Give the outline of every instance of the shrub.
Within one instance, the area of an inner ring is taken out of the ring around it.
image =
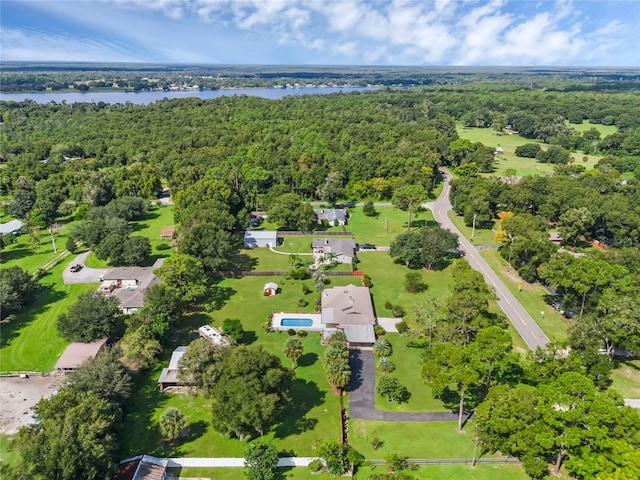
[[[371,446],[373,450],[377,450],[381,447],[383,446],[384,442],[378,438],[376,437],[375,437],[372,439]]]
[[[374,332],[377,338],[378,337],[383,336],[386,332],[382,326],[378,325],[374,325]]]
[[[306,267],[300,267],[291,270],[290,275],[291,279],[298,280],[303,280],[308,277],[308,272]]]
[[[300,329],[299,331],[298,329],[297,335],[300,337],[306,337],[308,334],[309,333],[305,330]]]
[[[387,301],[384,306],[385,308],[386,309],[391,311],[393,308],[393,304],[391,302]]]
[[[287,330],[288,336],[294,336],[296,335],[296,331],[292,328],[291,328]]]
[[[377,215],[377,211],[375,209],[373,201],[369,200],[364,204],[363,209],[363,214],[366,216],[370,217],[374,217]]]
[[[70,235],[67,239],[65,246],[65,247],[69,252],[74,253],[75,253],[76,249],[76,238]]]
[[[303,283],[302,285],[302,289],[303,295],[306,295],[312,292],[312,290],[308,285]]]
[[[265,290],[263,292],[263,296],[267,297],[271,295],[270,294],[269,291]]]
[[[372,288],[373,287],[373,283],[370,276],[365,274],[363,278],[363,285],[368,288]]]
[[[236,344],[242,342],[244,335],[244,333],[241,321],[238,319],[230,319],[228,318],[223,321],[222,329],[224,334],[230,337]]]
[[[170,249],[171,247],[169,244],[165,243],[161,243],[157,245],[156,248],[158,251],[162,251]]]
[[[403,307],[396,305],[394,305],[391,310],[393,315],[396,317],[403,317],[405,314]]]
[[[523,145],[516,147],[515,151],[515,155],[519,157],[531,158],[535,158],[538,153],[541,149],[539,144],[532,143],[528,143]]]
[[[423,290],[424,286],[422,282],[422,276],[420,272],[412,271],[405,274],[405,289],[408,293],[413,294]]]
[[[397,472],[404,470],[408,468],[408,460],[407,462],[408,457],[402,455],[396,454],[389,454],[385,459],[387,464],[387,468],[391,471]]]
[[[402,334],[407,332],[409,331],[409,327],[407,323],[405,321],[401,321],[396,324],[396,328],[398,331],[398,332]]]
[[[308,466],[309,470],[313,473],[316,473],[320,471],[323,467],[322,461],[320,459],[316,459],[312,461],[311,461]]]
[[[297,305],[300,307],[305,307],[309,304],[308,303],[305,299],[301,298],[299,300],[298,298]]]

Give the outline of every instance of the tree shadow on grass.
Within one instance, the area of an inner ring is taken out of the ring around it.
[[[258,259],[252,257],[247,254],[243,253],[238,253],[230,260],[230,265],[233,270],[248,271],[252,271],[256,269],[258,265]]]
[[[412,228],[420,228],[436,226],[439,225],[434,220],[422,219],[415,219],[417,220],[412,220]],[[406,228],[406,221],[404,225]]]
[[[301,356],[297,361],[297,365],[300,367],[307,367],[313,365],[319,358],[319,357],[316,353],[310,352],[311,353],[306,353]]]
[[[292,393],[292,402],[279,417],[280,422],[275,429],[275,434],[276,438],[283,439],[291,435],[297,435],[314,428],[318,424],[318,419],[307,417],[308,412],[313,408],[322,404],[327,393],[320,391],[315,382],[311,382],[297,378],[293,380]]]
[[[349,353],[349,363],[351,370],[351,375],[349,383],[346,388],[347,391],[354,391],[358,389],[362,384],[363,380],[362,373],[363,365],[363,361],[361,357],[361,352],[358,350],[351,350]]]
[[[220,310],[237,291],[230,287],[222,287],[218,285],[214,284],[215,285],[210,285],[207,296],[206,301],[213,310]]]
[[[257,342],[257,335],[255,331],[243,331],[242,344],[247,346],[253,344],[256,340]]]
[[[19,335],[20,330],[32,321],[39,315],[49,310],[51,305],[65,298],[68,294],[63,291],[55,289],[53,285],[44,285],[34,295],[29,303],[27,308],[18,314],[12,315],[9,321],[0,323],[2,332],[0,339],[0,348],[3,348],[11,344],[11,341]]]
[[[33,251],[29,248],[25,246],[21,246],[13,249],[7,249],[3,250],[0,256],[0,264],[4,265],[16,260],[18,260],[33,254]]]

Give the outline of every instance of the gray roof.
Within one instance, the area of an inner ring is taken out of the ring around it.
[[[356,247],[355,239],[321,239],[317,238],[312,240],[312,248],[322,248],[325,254],[330,253],[336,255],[345,255],[353,257]]]
[[[140,284],[135,288],[121,288],[115,289],[111,295],[117,298],[123,308],[142,308],[144,305],[144,295],[147,289],[160,281],[154,275],[149,279],[145,279],[146,283]]]
[[[245,239],[250,238],[271,239],[275,240],[277,237],[277,231],[257,230],[253,230],[251,231],[245,231]]]
[[[180,360],[184,354],[187,350],[188,346],[180,346],[175,349],[172,354],[169,364],[168,368],[163,369],[157,383],[174,383],[178,382],[179,378],[179,364]]]
[[[347,341],[352,344],[354,343],[363,344],[373,344],[375,341],[375,335],[373,325],[358,325],[344,324],[342,328],[347,338]]]
[[[375,325],[375,318],[371,296],[367,287],[357,287],[353,285],[342,286],[323,290],[321,302],[322,308],[322,324],[333,323],[339,325],[344,328],[346,324],[357,325]]]
[[[319,221],[326,220],[330,223],[333,223],[336,219],[341,223],[346,223],[348,213],[346,209],[314,209]]]
[[[24,225],[25,224],[21,221],[16,219],[13,219],[8,222],[0,224],[0,234],[3,234],[12,233],[21,229]]]

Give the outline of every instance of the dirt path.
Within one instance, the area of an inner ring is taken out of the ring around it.
[[[10,435],[17,433],[20,427],[27,424],[33,415],[33,408],[39,400],[52,394],[61,386],[64,376],[49,375],[51,376],[31,376],[25,379],[21,379],[18,377],[12,377],[0,378],[0,433]]]

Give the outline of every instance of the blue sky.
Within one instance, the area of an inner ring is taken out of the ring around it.
[[[640,0],[600,1],[594,0],[231,0],[3,0],[0,4],[0,61],[63,61],[258,64],[363,65],[429,65],[640,66]]]

